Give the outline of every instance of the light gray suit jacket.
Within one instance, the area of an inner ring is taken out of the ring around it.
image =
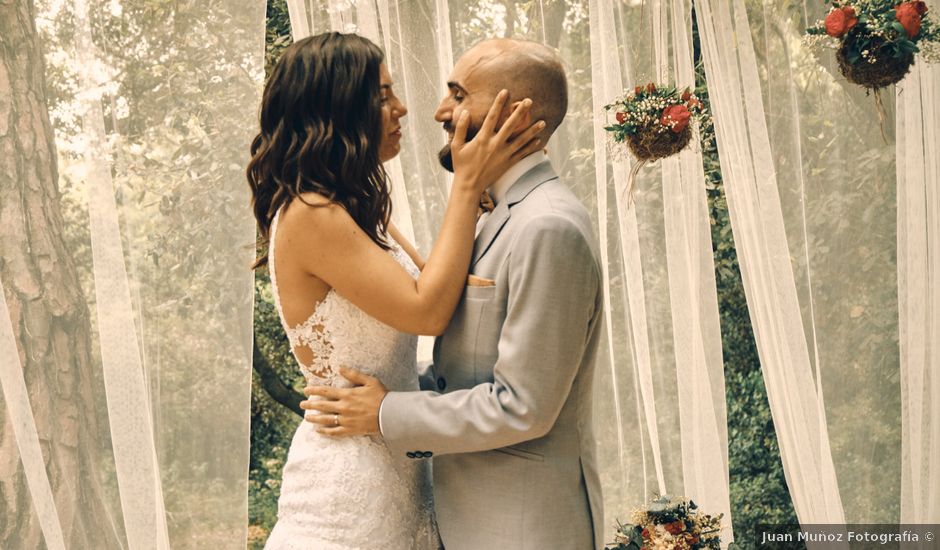
[[[471,272],[496,284],[468,287],[445,333],[436,340],[433,365],[422,366],[420,392],[389,392],[382,405],[380,421],[386,443],[392,451],[417,459],[433,457],[434,493],[441,536],[447,550],[583,550],[603,548],[603,516],[592,423],[592,386],[602,307],[602,282],[592,227],[587,211],[557,176],[548,162],[533,168],[512,185],[484,224],[475,244]]]

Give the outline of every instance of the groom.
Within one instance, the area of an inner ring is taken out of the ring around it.
[[[390,451],[418,460],[433,457],[435,507],[441,536],[447,550],[533,549],[582,550],[603,547],[602,502],[596,464],[592,417],[593,365],[600,335],[602,284],[589,214],[555,172],[544,153],[538,151],[511,167],[490,189],[496,208],[480,220],[470,270],[473,276],[447,329],[435,342],[433,363],[421,371],[421,392],[387,392],[378,380],[346,369],[345,376],[361,386],[350,389],[311,387],[305,393],[337,401],[345,426],[375,426],[375,417]],[[535,43],[501,39],[478,43],[459,59],[448,82],[449,92],[434,115],[452,138],[456,121],[463,111],[470,111],[470,139],[479,129],[497,93],[505,87],[517,104],[523,98],[533,99],[531,117],[547,122],[540,139],[545,144],[564,118],[567,108],[567,81],[561,62],[550,49]],[[452,170],[448,146],[441,153],[441,164]],[[364,435],[375,429],[345,429],[343,435]],[[316,402],[303,402],[304,408],[313,409]],[[501,122],[511,113],[511,105],[503,114]]]

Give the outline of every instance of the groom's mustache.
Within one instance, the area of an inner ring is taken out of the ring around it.
[[[450,143],[448,143],[442,148],[438,154],[440,164],[448,171],[453,173],[454,171]],[[471,140],[479,133],[479,127],[471,121],[471,122],[467,129],[466,142]],[[450,121],[445,121],[443,125],[444,130],[450,134],[454,133],[454,128]]]

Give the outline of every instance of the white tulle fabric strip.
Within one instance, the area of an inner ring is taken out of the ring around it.
[[[669,274],[673,331],[682,433],[692,437],[683,439],[682,456],[684,490],[709,510],[725,515],[727,530],[723,533],[722,544],[734,542],[729,491],[728,462],[728,435],[722,348],[709,214],[700,144],[696,141],[691,148],[672,158],[664,160],[662,180],[665,210],[666,245]],[[681,0],[663,3],[661,12],[669,30],[670,41],[656,42],[656,50],[663,52],[658,58],[668,59],[668,52],[673,51],[675,83],[680,87],[695,88],[692,46],[691,3]],[[669,67],[658,60],[656,66]]]
[[[903,449],[900,521],[904,523],[940,523],[940,397],[940,263],[940,171],[940,77],[940,66],[926,64],[919,60],[897,91],[898,299],[899,297]]]
[[[33,415],[16,340],[2,284],[0,284],[0,383],[9,421],[13,429],[20,461],[26,477],[31,501],[39,522],[46,545],[51,550],[66,550],[65,542],[48,475],[46,471],[35,420]]]
[[[115,466],[128,545],[134,549],[152,545],[160,550],[169,549],[165,507],[156,461],[154,432],[139,338],[132,305],[114,185],[112,179],[101,94],[96,92],[103,89],[97,73],[96,49],[92,42],[87,1],[76,0],[76,46],[81,88],[86,91],[80,106],[86,144],[82,169],[86,181],[97,319],[104,383]]]

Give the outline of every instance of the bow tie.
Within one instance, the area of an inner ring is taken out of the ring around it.
[[[490,212],[494,209],[495,205],[493,198],[488,190],[484,190],[480,198],[480,208],[485,212]]]

